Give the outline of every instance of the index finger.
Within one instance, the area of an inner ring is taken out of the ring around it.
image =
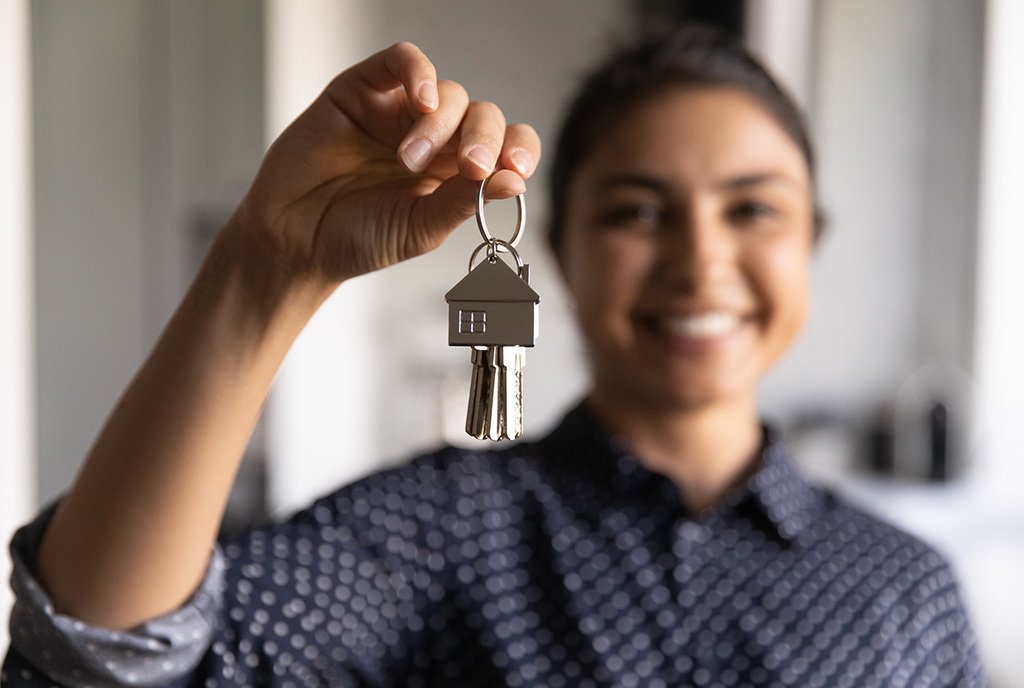
[[[346,71],[345,75],[350,79],[356,79],[369,88],[379,92],[386,92],[399,87],[403,88],[409,101],[422,113],[433,112],[439,104],[436,69],[428,57],[415,45],[409,42],[399,42],[369,57]],[[347,93],[338,94],[343,100]]]

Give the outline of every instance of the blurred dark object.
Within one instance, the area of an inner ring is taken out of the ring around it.
[[[894,446],[893,412],[891,407],[887,407],[879,413],[868,433],[868,467],[871,472],[884,475],[891,475],[895,469]]]
[[[949,411],[947,405],[941,402],[936,402],[931,408],[929,414],[930,442],[930,464],[929,479],[934,482],[943,482],[949,480],[949,464],[948,460],[949,448]]]
[[[962,476],[969,462],[973,446],[973,431],[970,421],[972,417],[973,381],[968,373],[947,363],[931,363],[916,370],[904,379],[889,402],[879,411],[869,432],[868,466],[875,473],[913,481],[947,482]]]
[[[745,0],[639,0],[636,4],[641,30],[651,32],[664,31],[675,25],[697,22],[717,26],[742,36],[745,29]]]

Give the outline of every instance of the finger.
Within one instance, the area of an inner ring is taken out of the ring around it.
[[[506,130],[501,152],[499,158],[499,166],[514,170],[524,179],[529,178],[535,171],[540,159],[542,146],[539,136],[533,127],[527,124],[511,124]]]
[[[424,170],[437,153],[450,141],[459,128],[468,107],[468,95],[461,85],[452,81],[442,80],[438,82],[439,104],[434,111],[423,115],[416,121],[398,147],[398,157],[413,173]]]
[[[415,104],[420,111],[425,113],[434,111],[439,105],[436,70],[432,63],[418,47],[408,41],[395,44],[390,50],[384,51],[384,64],[389,72],[398,74],[410,102]]]
[[[432,112],[438,107],[439,101],[436,69],[427,56],[414,44],[407,42],[400,42],[367,58],[344,72],[328,88],[329,94],[348,111],[361,111],[363,106],[362,91],[367,88],[380,94],[402,87],[409,103],[422,113]]]
[[[418,199],[414,213],[413,222],[414,229],[412,233],[426,239],[429,244],[436,246],[452,231],[475,214],[476,208],[476,196],[480,182],[471,180],[456,174],[442,182],[433,192]]]
[[[485,178],[493,171],[501,151],[506,128],[506,121],[502,112],[495,104],[488,102],[474,102],[469,104],[461,125],[458,160],[459,172],[468,179],[481,180]]]
[[[509,198],[526,192],[526,184],[522,176],[512,170],[502,169],[497,172],[488,180],[485,192],[485,199],[489,201]]]

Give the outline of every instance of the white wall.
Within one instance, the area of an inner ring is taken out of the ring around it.
[[[815,66],[813,55],[816,44],[817,24],[817,6],[815,0],[757,0],[745,6],[745,31],[748,48],[771,70],[773,76],[782,84],[805,111],[813,105]]]
[[[142,119],[137,92],[142,77],[137,32],[139,6],[119,3],[68,3],[38,2],[32,6],[36,179],[36,212],[38,333],[40,493],[45,501],[68,483],[69,468],[78,465],[105,414],[143,355],[144,292],[142,222]]]
[[[981,241],[978,276],[979,304],[977,335],[977,364],[982,403],[979,411],[985,432],[987,461],[983,463],[984,478],[996,492],[997,498],[1009,504],[1021,504],[1020,495],[1024,485],[1024,436],[1019,430],[1024,419],[1024,272],[1021,261],[1024,256],[1024,235],[1020,213],[1021,162],[1024,158],[1024,90],[1021,86],[1021,73],[1024,68],[1024,4],[1011,0],[990,0],[988,14],[984,104],[985,112],[982,152],[982,192],[980,212]],[[1024,519],[1024,507],[1017,511]]]
[[[917,0],[901,2],[828,0],[819,3],[812,99],[812,130],[817,142],[819,195],[830,221],[814,265],[814,309],[808,330],[765,389],[767,411],[785,417],[796,411],[824,408],[861,419],[914,368],[919,243],[923,227],[923,160],[928,141],[923,125],[927,116],[928,3]]]
[[[87,0],[73,3],[40,0],[31,4],[35,119],[36,286],[38,335],[39,490],[42,501],[52,498],[67,486],[101,423],[173,309],[194,269],[197,226],[224,218],[243,191],[258,162],[262,145],[262,17],[259,3],[241,2]]]
[[[14,529],[26,520],[35,506],[35,402],[34,355],[31,181],[31,108],[29,3],[25,0],[8,0],[0,17],[0,150],[5,151],[0,157],[0,458],[0,542],[6,545]],[[13,600],[7,582],[10,572],[9,557],[3,556],[0,560],[0,619],[6,620]],[[7,623],[0,625],[0,653],[8,644]]]
[[[1024,90],[1021,86],[1021,75],[1024,70],[1024,4],[1015,0],[988,0],[986,22],[984,109],[981,177],[980,222],[981,237],[978,266],[979,311],[977,321],[976,358],[979,394],[978,418],[981,438],[975,487],[986,527],[979,532],[970,559],[972,578],[968,580],[973,597],[985,601],[987,614],[977,620],[991,651],[991,668],[995,684],[1023,686],[1019,655],[1024,634],[1024,518],[1024,434],[1020,431],[1024,423],[1024,271],[1021,266],[1024,244],[1020,211],[1021,163],[1024,158]]]

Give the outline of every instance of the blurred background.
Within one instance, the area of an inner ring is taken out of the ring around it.
[[[820,195],[830,222],[815,264],[815,312],[802,341],[764,385],[763,414],[786,431],[806,472],[935,545],[955,563],[979,634],[982,652],[996,686],[1024,686],[1018,655],[1024,648],[1024,265],[1017,182],[1024,153],[1024,3],[1019,0],[518,0],[336,0],[34,0],[2,0],[0,15],[0,532],[4,537],[67,487],[99,426],[185,290],[209,242],[247,186],[266,146],[336,72],[396,40],[413,40],[433,59],[441,76],[461,81],[475,99],[495,100],[512,120],[529,121],[549,142],[563,105],[583,70],[617,41],[694,18],[726,25],[742,34],[805,107],[818,145]],[[344,482],[445,442],[462,443],[470,355],[447,346],[444,293],[462,277],[480,235],[470,222],[437,252],[345,285],[316,317],[285,363],[244,463],[224,529],[290,512]],[[533,284],[542,297],[540,341],[526,358],[527,435],[539,437],[585,392],[585,366],[566,301],[544,244],[546,166],[527,194],[528,225],[520,251],[532,266]],[[487,211],[496,234],[512,223],[510,202]]]

